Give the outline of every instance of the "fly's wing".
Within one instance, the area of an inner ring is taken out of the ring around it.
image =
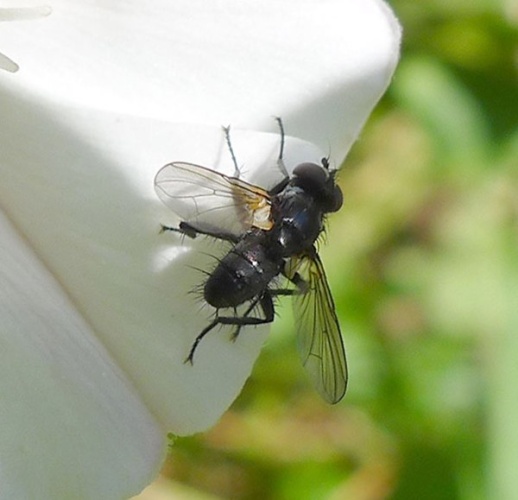
[[[333,299],[327,281],[322,263],[314,247],[309,254],[292,258],[288,262],[286,275],[300,286],[301,293],[293,295],[293,304],[297,336],[297,343],[302,362],[318,392],[328,403],[335,404],[342,399],[346,391],[348,375],[345,351]]]
[[[216,231],[239,235],[252,227],[256,227],[267,230],[271,229],[272,223],[270,217],[270,198],[267,191],[234,177],[227,176],[204,167],[184,162],[175,162],[166,165],[158,172],[155,178],[155,190],[159,198],[183,221],[202,231]]]

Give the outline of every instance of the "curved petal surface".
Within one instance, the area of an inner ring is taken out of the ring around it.
[[[47,469],[49,485],[80,441],[60,435],[49,414],[67,419],[71,430],[82,424],[82,418],[102,428],[84,459],[92,459],[106,447],[120,448],[105,457],[118,465],[106,468],[121,488],[131,489],[128,472],[139,485],[153,472],[164,448],[157,425],[181,435],[211,426],[238,394],[260,350],[267,329],[259,328],[230,343],[225,332],[208,335],[193,368],[182,363],[194,337],[206,324],[211,312],[189,293],[203,278],[193,267],[209,269],[223,248],[206,240],[183,245],[170,235],[158,235],[159,224],[178,222],[155,197],[152,181],[157,170],[168,161],[182,160],[217,168],[232,168],[219,126],[230,123],[235,127],[234,146],[246,178],[265,186],[273,184],[279,137],[274,124],[271,115],[282,115],[288,133],[301,139],[289,139],[285,156],[289,167],[301,161],[317,161],[329,152],[340,163],[390,79],[398,57],[399,27],[387,7],[378,0],[301,0],[255,2],[186,0],[146,3],[136,0],[107,2],[55,0],[51,17],[30,22],[1,24],[0,49],[21,64],[17,75],[0,74],[0,152],[0,205],[7,217],[13,244],[3,258],[8,271],[18,270],[12,259],[28,243],[38,256],[22,265],[28,276],[13,274],[2,289],[5,318],[14,318],[4,334],[18,352],[6,366],[5,385],[13,396],[13,373],[26,363],[35,365],[25,373],[25,387],[41,388],[41,395],[61,386],[49,377],[49,365],[28,349],[51,332],[59,332],[52,345],[62,345],[62,375],[78,367],[69,389],[49,399],[38,425],[61,454],[55,470]],[[23,302],[9,303],[11,280],[16,290],[31,289],[25,304],[31,323],[9,313]],[[113,487],[100,469],[103,461],[85,466],[95,478],[99,473],[99,498]],[[64,310],[46,305],[43,290],[54,290],[68,300],[48,298],[52,304],[62,304]],[[110,438],[106,437],[118,418],[126,424]],[[31,391],[19,409],[30,413]],[[32,419],[20,420],[19,439]],[[44,267],[40,285],[29,279]],[[15,411],[4,418],[15,425]],[[91,377],[92,385],[85,390],[83,382]],[[34,437],[39,453],[45,446]],[[49,315],[40,325],[36,317]],[[11,478],[22,469],[14,467]],[[113,408],[106,401],[115,397]]]
[[[52,16],[29,23],[7,23],[2,26],[0,47],[22,66],[15,85],[23,84],[30,92],[43,93],[57,100],[179,122],[208,123],[217,126],[230,123],[237,127],[275,131],[270,116],[282,116],[291,135],[313,142],[341,163],[373,107],[388,85],[399,55],[400,28],[392,13],[382,0],[310,0],[260,1],[224,0],[209,2],[202,0],[158,0],[146,3],[139,0],[114,0],[110,2],[54,0]]]
[[[211,425],[237,395],[248,375],[264,340],[265,328],[241,335],[238,342],[230,343],[227,335],[214,333],[205,340],[192,367],[183,363],[194,339],[210,319],[212,312],[208,306],[199,311],[200,301],[189,292],[202,282],[205,276],[191,267],[210,269],[227,247],[203,240],[190,243],[168,234],[159,235],[160,223],[178,224],[175,216],[155,198],[153,179],[158,167],[173,159],[189,158],[192,162],[232,172],[232,165],[221,128],[173,124],[89,110],[62,109],[58,114],[53,106],[51,117],[42,107],[0,98],[1,107],[19,118],[9,129],[0,129],[0,143],[10,146],[4,148],[9,168],[3,169],[0,195],[12,219],[38,251],[118,363],[130,377],[145,401],[165,427],[178,434],[197,431]],[[262,184],[280,176],[275,161],[279,146],[279,135],[235,130],[233,135],[236,153],[249,179]],[[286,143],[287,168],[304,159],[318,161],[322,154],[309,144],[290,138]],[[66,123],[61,123],[54,118],[66,115]]]
[[[0,374],[0,424],[0,497],[4,499],[23,498],[59,499],[78,498],[112,499],[138,493],[156,474],[164,455],[163,432],[114,362],[57,283],[4,216],[0,213]]]

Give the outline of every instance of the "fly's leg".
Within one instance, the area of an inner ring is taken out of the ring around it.
[[[289,294],[290,295],[303,294],[307,292],[309,287],[309,286],[308,282],[303,279],[298,272],[296,272],[291,276],[287,278],[298,288],[294,289],[290,289],[286,290],[289,291],[294,292]],[[284,290],[279,290],[282,291]]]
[[[274,117],[277,122],[279,127],[281,139],[280,144],[280,148],[278,160],[282,162],[284,150],[285,137],[285,133],[283,123],[281,118],[279,117]]]
[[[297,272],[290,281],[298,287],[294,289],[287,288],[271,289],[267,289],[263,295],[258,297],[252,301],[250,305],[244,313],[242,317],[237,319],[245,320],[249,318],[247,317],[259,302],[265,316],[265,320],[260,323],[252,323],[253,324],[257,324],[273,322],[274,316],[274,310],[273,297],[282,296],[291,296],[305,293],[307,289],[307,284]],[[242,327],[250,323],[241,322],[232,335],[231,340],[236,341]]]
[[[233,148],[231,143],[230,132],[230,125],[228,126],[223,128],[227,145],[234,165],[234,177],[239,178],[241,173],[239,168]]]
[[[279,154],[277,162],[279,169],[285,178],[289,178],[289,175],[285,166],[283,158],[284,153],[285,137],[285,133],[283,123],[281,117],[275,117],[279,127],[280,135],[280,145]]]
[[[307,283],[302,279],[297,272],[290,280],[298,287],[294,289],[286,288],[272,289],[268,288],[263,295],[258,297],[252,301],[250,305],[240,318],[245,320],[255,307],[259,303],[265,316],[265,323],[272,322],[274,317],[274,310],[273,297],[282,296],[289,296],[298,295],[306,292],[307,288]],[[241,327],[249,323],[243,323],[238,325],[238,327],[232,336],[233,342],[238,337]]]
[[[259,325],[273,322],[274,318],[274,305],[270,291],[266,290],[263,294],[254,299],[243,315],[239,317],[217,317],[205,328],[204,328],[196,338],[187,357],[184,362],[193,364],[193,360],[196,349],[203,338],[213,329],[218,325],[234,325],[237,327],[232,337],[233,341],[238,336],[241,328],[247,325]],[[265,317],[263,318],[248,316],[258,303],[262,309]]]
[[[283,160],[285,141],[285,135],[284,126],[281,117],[275,117],[279,127],[280,135],[280,140],[279,155],[277,161],[278,168],[283,176],[283,180],[280,182],[269,191],[269,194],[274,195],[282,191],[289,181],[289,175]],[[234,166],[234,177],[240,178],[241,173],[232,145],[230,135],[230,125],[223,128],[228,149],[230,153]]]
[[[277,165],[280,171],[283,176],[283,178],[279,183],[269,190],[269,195],[274,196],[280,193],[287,185],[289,181],[289,175],[285,166],[283,158],[284,152],[285,139],[285,135],[283,123],[281,117],[275,117],[279,127],[281,140],[280,141],[279,155],[277,161]]]
[[[264,323],[269,323],[273,321],[274,317],[274,307],[273,303],[272,296],[269,290],[266,290],[263,295],[255,298],[251,303],[240,319],[249,319],[248,317],[255,307],[259,303],[265,316]],[[238,324],[236,329],[231,336],[231,340],[234,341],[236,340],[239,334],[242,327],[248,323],[241,323],[243,324]]]
[[[212,330],[219,325],[235,325],[236,329],[232,335],[232,340],[235,341],[239,334],[242,326],[266,324],[273,322],[275,310],[274,308],[273,297],[278,296],[291,296],[301,294],[307,292],[308,284],[297,272],[288,279],[297,287],[294,289],[267,289],[263,294],[256,297],[250,304],[246,311],[239,317],[216,317],[208,326],[204,328],[196,338],[184,362],[193,364],[194,354],[202,339]],[[251,317],[249,315],[259,303],[265,318]]]
[[[175,232],[188,237],[194,239],[199,235],[203,235],[208,236],[221,240],[228,241],[234,244],[238,242],[239,238],[232,234],[228,233],[213,231],[201,230],[196,228],[190,224],[186,222],[181,222],[178,227],[173,227],[162,225],[160,232],[167,232],[165,231]]]
[[[291,288],[267,289],[263,295],[258,297],[252,301],[250,305],[244,313],[241,319],[246,319],[251,312],[259,302],[261,306],[266,319],[264,322],[272,322],[274,317],[274,310],[273,297],[282,296],[290,296],[302,294],[306,292],[308,287],[307,282],[303,280],[301,276],[296,272],[295,275],[289,280],[298,287],[294,289]],[[237,328],[231,337],[232,341],[236,340],[240,332],[242,326],[246,325],[248,323],[241,323]]]

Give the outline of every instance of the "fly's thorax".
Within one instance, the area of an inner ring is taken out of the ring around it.
[[[324,213],[319,205],[310,194],[298,187],[288,186],[285,191],[279,194],[272,205],[272,211],[274,222],[272,232],[272,239],[280,245],[283,257],[290,257],[298,254],[302,252],[313,245],[323,228],[323,223]]]

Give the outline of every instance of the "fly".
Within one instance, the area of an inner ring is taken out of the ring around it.
[[[341,208],[343,201],[342,191],[335,181],[336,170],[330,170],[328,161],[324,158],[321,165],[314,163],[302,163],[295,167],[290,177],[283,163],[284,133],[282,121],[277,117],[281,135],[278,165],[284,178],[270,190],[242,181],[231,143],[229,128],[224,128],[226,139],[235,166],[235,176],[228,176],[205,167],[183,162],[169,163],[159,170],[155,179],[155,189],[159,198],[182,219],[178,227],[163,226],[163,230],[176,232],[191,238],[204,235],[228,242],[232,245],[230,251],[221,259],[204,284],[203,294],[205,301],[216,309],[215,318],[197,336],[185,361],[193,363],[195,353],[202,339],[218,325],[229,325],[234,328],[233,339],[237,338],[243,326],[270,323],[274,321],[274,297],[292,295],[299,353],[303,364],[317,390],[326,401],[333,404],[341,401],[346,391],[348,377],[345,351],[333,299],[315,243],[324,228],[325,216]],[[275,288],[272,281],[282,275],[294,286],[290,288]],[[219,315],[221,309],[234,309],[234,315]],[[237,307],[248,304],[240,316],[235,312]]]

